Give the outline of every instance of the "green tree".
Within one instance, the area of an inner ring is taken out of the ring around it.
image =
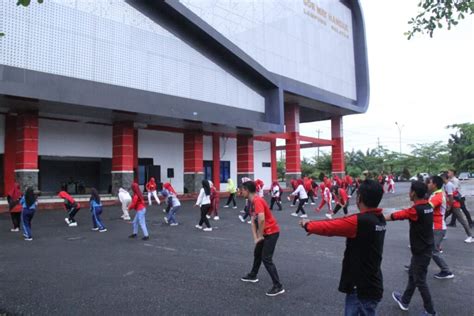
[[[431,38],[435,30],[443,28],[446,24],[448,31],[453,26],[457,25],[459,21],[465,18],[465,15],[469,15],[474,14],[474,0],[420,0],[418,6],[422,10],[408,22],[412,28],[404,34],[410,39],[417,33],[428,33]]]
[[[451,128],[455,128],[456,132],[452,134],[448,142],[448,147],[450,151],[450,160],[456,169],[460,171],[474,171],[474,124],[470,123],[465,123],[463,124],[458,124],[447,127]]]
[[[285,160],[278,160],[277,163],[277,170],[278,178],[282,181],[286,180],[285,179],[286,169],[285,171],[286,164]]]
[[[416,171],[411,173],[427,172],[428,174],[438,173],[451,167],[449,160],[449,151],[448,146],[439,141],[433,143],[410,145],[412,148],[412,157],[408,157],[411,161],[413,168]]]

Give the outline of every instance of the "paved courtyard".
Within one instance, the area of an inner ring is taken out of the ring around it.
[[[18,233],[9,233],[10,219],[8,214],[0,214],[0,314],[15,315],[198,315],[342,315],[345,296],[337,291],[344,245],[344,238],[308,237],[297,224],[298,219],[291,217],[289,203],[285,202],[284,212],[275,212],[281,226],[281,233],[274,259],[286,290],[284,295],[273,298],[266,297],[265,292],[272,284],[263,266],[257,284],[243,284],[239,278],[250,270],[253,246],[249,224],[242,224],[237,218],[243,202],[239,200],[239,209],[221,209],[221,221],[211,223],[215,229],[211,234],[194,229],[200,212],[187,201],[178,214],[179,226],[169,227],[163,224],[162,205],[149,208],[147,215],[151,239],[147,241],[127,239],[132,225],[121,220],[119,207],[109,207],[105,209],[104,219],[109,231],[100,233],[90,231],[91,221],[88,210],[81,210],[78,216],[79,226],[74,228],[65,227],[63,210],[39,211],[33,221],[34,242],[24,242]],[[434,264],[430,265],[428,281],[439,315],[474,315],[474,245],[463,243],[465,234],[459,227],[448,229],[448,237],[443,246],[445,258],[455,274],[455,279],[439,281],[432,278],[432,274],[438,272]],[[410,252],[408,246],[408,222],[389,223],[384,250],[383,267],[385,294],[379,310],[381,315],[418,315],[422,310],[421,298],[416,292],[408,313],[400,311],[390,296],[391,290],[402,290],[408,280],[403,265],[409,262]],[[382,204],[389,211],[400,206],[408,206],[407,184],[400,184],[395,195],[386,195]],[[474,207],[471,184],[465,188],[469,191],[468,206],[472,213]],[[322,218],[322,214],[317,215],[308,207],[310,218]],[[355,210],[352,198],[351,212]]]

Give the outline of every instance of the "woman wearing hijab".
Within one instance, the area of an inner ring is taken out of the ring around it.
[[[128,221],[131,219],[128,210],[128,208],[132,200],[130,193],[126,190],[122,188],[119,188],[118,197],[120,201],[121,202],[123,215],[121,215],[121,218],[126,221]]]
[[[232,200],[233,203],[233,208],[235,209],[237,208],[236,203],[235,197],[237,190],[235,185],[232,179],[230,177],[227,182],[227,191],[229,194],[229,196],[226,204],[224,207],[224,208],[228,208]]]
[[[299,215],[299,211],[303,212],[302,213],[301,218],[307,218],[307,215],[304,209],[304,205],[308,200],[308,196],[306,191],[304,187],[304,182],[302,179],[298,179],[297,182],[297,187],[295,191],[288,197],[288,200],[291,200],[290,196],[294,196],[299,198],[299,202],[298,206],[295,212],[290,215],[297,217]]]
[[[75,201],[73,197],[72,197],[65,191],[59,191],[58,196],[64,200],[64,207],[65,209],[68,213],[68,217],[64,218],[66,223],[69,227],[75,227],[78,225],[75,219],[75,216],[80,209],[80,204]]]
[[[144,236],[141,240],[148,240],[149,236],[146,224],[146,211],[144,198],[139,188],[138,183],[134,182],[132,186],[133,197],[128,209],[130,210],[135,209],[136,213],[132,223],[133,223],[133,233],[128,238],[136,238],[138,233],[138,226],[140,226],[142,230]]]
[[[146,183],[146,188],[148,196],[148,200],[150,207],[152,204],[151,196],[153,195],[158,205],[160,205],[160,201],[157,195],[157,185],[154,177],[151,177],[147,184]]]
[[[168,187],[164,185],[164,188],[161,192],[162,196],[166,198],[165,199],[167,206],[167,216],[164,217],[165,222],[171,226],[177,226],[178,224],[177,220],[176,219],[176,214],[179,209],[181,205],[180,201],[177,197],[175,190],[170,186]]]
[[[22,206],[20,203],[20,199],[22,195],[19,183],[15,183],[13,187],[8,194],[7,197],[8,204],[11,217],[13,226],[13,228],[9,231],[14,232],[19,232],[20,228],[20,226]]]
[[[37,203],[35,194],[32,187],[28,187],[26,191],[24,196],[20,199],[20,203],[22,206],[21,219],[24,238],[25,236],[25,241],[33,241],[31,230],[31,222],[36,210]]]
[[[219,201],[219,194],[212,181],[208,181],[211,189],[211,193],[210,198],[211,202],[211,206],[209,210],[209,212],[206,216],[208,220],[209,219],[214,215],[213,219],[217,221],[218,220],[220,219],[218,215]]]
[[[281,198],[282,190],[277,180],[272,183],[271,191],[270,189],[271,195],[270,211],[271,210],[273,210],[273,207],[276,202],[280,212],[282,209]]]
[[[199,224],[195,226],[197,229],[201,229],[204,231],[208,232],[212,231],[212,229],[208,219],[206,216],[210,210],[211,204],[210,198],[211,190],[209,183],[207,180],[202,180],[202,187],[199,194],[195,205],[196,207],[200,207],[201,213]],[[203,229],[202,224],[205,223],[207,227]]]
[[[106,232],[107,230],[104,225],[101,219],[102,210],[103,210],[100,197],[97,190],[93,187],[91,190],[91,196],[89,201],[90,205],[90,208],[92,215],[93,228],[92,229],[93,231]]]

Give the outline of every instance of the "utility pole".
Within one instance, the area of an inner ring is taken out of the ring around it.
[[[319,163],[320,151],[320,146],[318,146],[317,149],[317,159]],[[318,137],[317,137],[319,140],[321,131],[320,129],[317,129],[317,132],[316,130]]]
[[[381,138],[377,137],[377,146],[379,149],[380,145],[380,139]]]
[[[395,122],[395,124],[397,127],[399,131],[399,152],[401,156],[402,153],[402,130],[404,126],[405,125],[402,125],[397,122]]]

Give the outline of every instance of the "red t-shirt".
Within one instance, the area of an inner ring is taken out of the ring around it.
[[[269,208],[269,207],[264,199],[259,196],[255,196],[253,200],[253,213],[255,217],[259,214],[263,213],[265,217],[265,221],[264,234],[265,236],[273,234],[278,233],[280,230],[279,226],[277,222]]]
[[[339,188],[339,200],[340,204],[341,204],[345,205],[348,200],[348,195],[346,191],[346,190],[341,188],[340,190]]]
[[[433,208],[433,225],[434,230],[445,230],[447,229],[444,217],[446,209],[446,199],[443,191],[442,190],[438,190],[434,192],[433,192],[429,199],[429,202]]]

